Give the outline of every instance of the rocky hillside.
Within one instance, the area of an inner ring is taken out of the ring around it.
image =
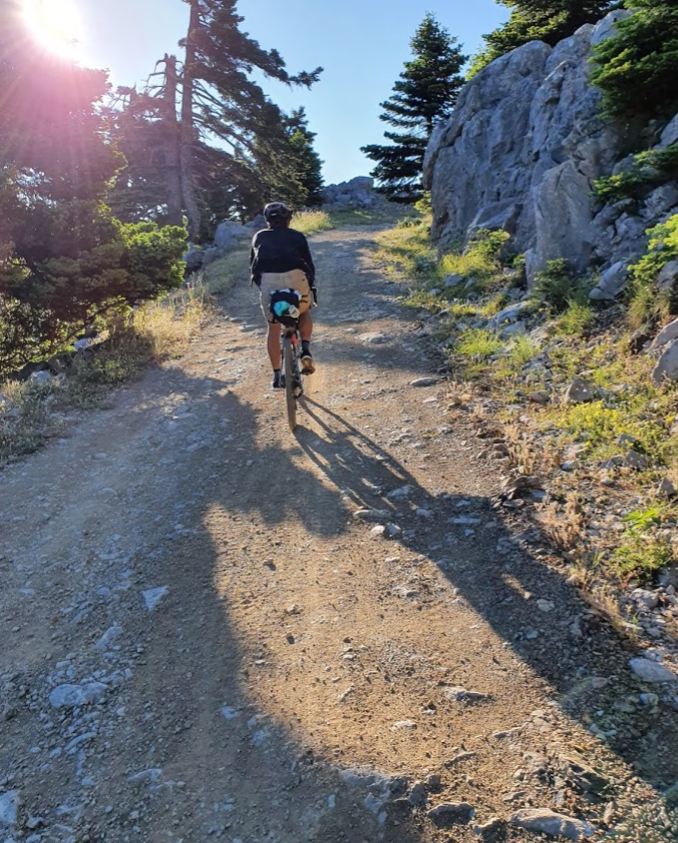
[[[678,186],[674,181],[666,183],[647,193],[639,204],[624,199],[603,205],[594,194],[594,181],[628,168],[629,129],[601,117],[601,93],[589,84],[591,49],[614,33],[616,21],[629,12],[616,11],[595,26],[588,24],[553,48],[541,42],[531,42],[494,61],[469,82],[461,94],[453,117],[435,131],[427,151],[425,181],[431,190],[434,213],[433,236],[443,245],[465,240],[479,229],[503,229],[511,234],[517,251],[526,253],[529,281],[553,259],[566,258],[581,273],[593,266],[603,270],[603,282],[593,297],[610,298],[623,287],[628,263],[644,251],[647,243],[646,230],[677,212]],[[651,126],[652,139],[648,145],[663,150],[678,141],[678,116],[667,125]]]

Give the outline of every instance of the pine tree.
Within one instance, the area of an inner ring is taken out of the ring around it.
[[[646,119],[652,117],[666,118],[673,116],[678,108],[678,91],[676,83],[678,76],[678,5],[672,0],[634,0],[632,6],[634,14],[619,23],[616,35],[601,43],[596,49],[592,82],[603,90],[606,109],[611,114],[628,118],[640,115]]]
[[[450,116],[464,80],[460,72],[466,60],[457,42],[432,14],[427,14],[411,41],[414,58],[405,63],[405,69],[394,86],[394,92],[390,99],[380,105],[383,110],[380,119],[398,131],[386,131],[385,138],[392,143],[385,145],[368,145],[361,150],[377,164],[372,173],[379,183],[378,189],[394,202],[413,203],[422,196],[421,177],[426,147],[436,122]]]
[[[522,45],[539,39],[552,46],[572,34],[583,25],[599,21],[610,11],[623,5],[619,0],[495,0],[512,11],[508,22],[493,32],[485,36],[486,48],[473,58],[471,76],[493,60]]]
[[[240,148],[251,149],[257,130],[263,125],[270,125],[272,104],[251,76],[252,69],[257,69],[267,77],[292,85],[311,86],[318,78],[323,68],[291,75],[277,50],[267,51],[240,29],[244,19],[236,12],[237,0],[184,0],[191,7],[188,33],[182,44],[185,54],[181,84],[180,126],[178,140],[183,203],[188,220],[189,235],[194,239],[200,227],[200,206],[195,177],[194,155],[201,138],[211,135],[233,149]]]
[[[314,148],[314,140],[318,134],[310,131],[306,114],[304,108],[299,108],[292,113],[288,120],[288,126],[291,155],[300,182],[306,194],[303,205],[311,207],[320,205],[323,201],[322,192],[323,187],[322,166],[323,162]]]

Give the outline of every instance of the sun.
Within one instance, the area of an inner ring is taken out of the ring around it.
[[[24,18],[36,42],[45,50],[60,58],[73,60],[77,58],[82,36],[83,25],[80,13],[74,0],[23,0],[23,8]]]

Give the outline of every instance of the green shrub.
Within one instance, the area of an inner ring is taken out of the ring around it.
[[[550,315],[556,315],[568,310],[573,303],[584,304],[588,302],[589,284],[576,273],[566,259],[556,259],[548,262],[545,270],[537,274],[533,297],[538,304],[545,306]]]
[[[558,321],[557,329],[558,333],[564,336],[575,337],[581,337],[587,334],[594,325],[596,321],[596,317],[590,304],[577,301],[571,301]]]
[[[539,350],[537,346],[532,340],[525,336],[517,336],[509,352],[509,361],[516,370],[520,370],[538,354]]]
[[[483,291],[499,276],[503,282],[502,267],[502,252],[510,238],[509,233],[502,231],[480,230],[462,253],[450,253],[443,255],[440,259],[438,267],[438,276],[441,280],[450,275],[460,275],[466,280],[473,280],[475,291]]]
[[[631,283],[629,289],[630,303],[628,319],[631,327],[638,328],[664,320],[669,316],[678,313],[677,292],[670,289],[659,291],[657,284],[657,278],[663,266],[667,263],[678,258],[678,213],[663,223],[647,231],[650,238],[647,251],[636,264],[629,267],[631,275]]]
[[[603,90],[605,107],[610,115],[632,117],[639,114],[644,116],[673,115],[678,108],[678,87],[675,82],[678,77],[678,5],[672,0],[633,0],[627,3],[635,12],[628,18],[618,23],[616,35],[604,41],[595,48],[592,83]]]
[[[479,363],[485,362],[504,348],[504,343],[496,333],[483,329],[469,329],[461,333],[454,343],[453,352],[457,355]]]
[[[612,566],[620,574],[626,576],[637,576],[644,580],[652,579],[656,573],[674,561],[674,555],[671,545],[666,539],[641,535],[634,533],[630,533],[625,536],[624,542],[612,553]]]
[[[638,199],[650,190],[678,177],[678,144],[674,144],[663,150],[650,150],[636,155],[631,165],[622,172],[615,175],[599,179],[594,182],[594,193],[601,202],[613,202],[629,198]]]

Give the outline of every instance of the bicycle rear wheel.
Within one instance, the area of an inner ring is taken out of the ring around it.
[[[295,393],[296,387],[296,378],[294,362],[294,349],[291,336],[285,336],[283,344],[284,371],[285,381],[287,412],[289,425],[291,430],[294,431],[297,424],[296,414],[297,408],[297,401]]]

